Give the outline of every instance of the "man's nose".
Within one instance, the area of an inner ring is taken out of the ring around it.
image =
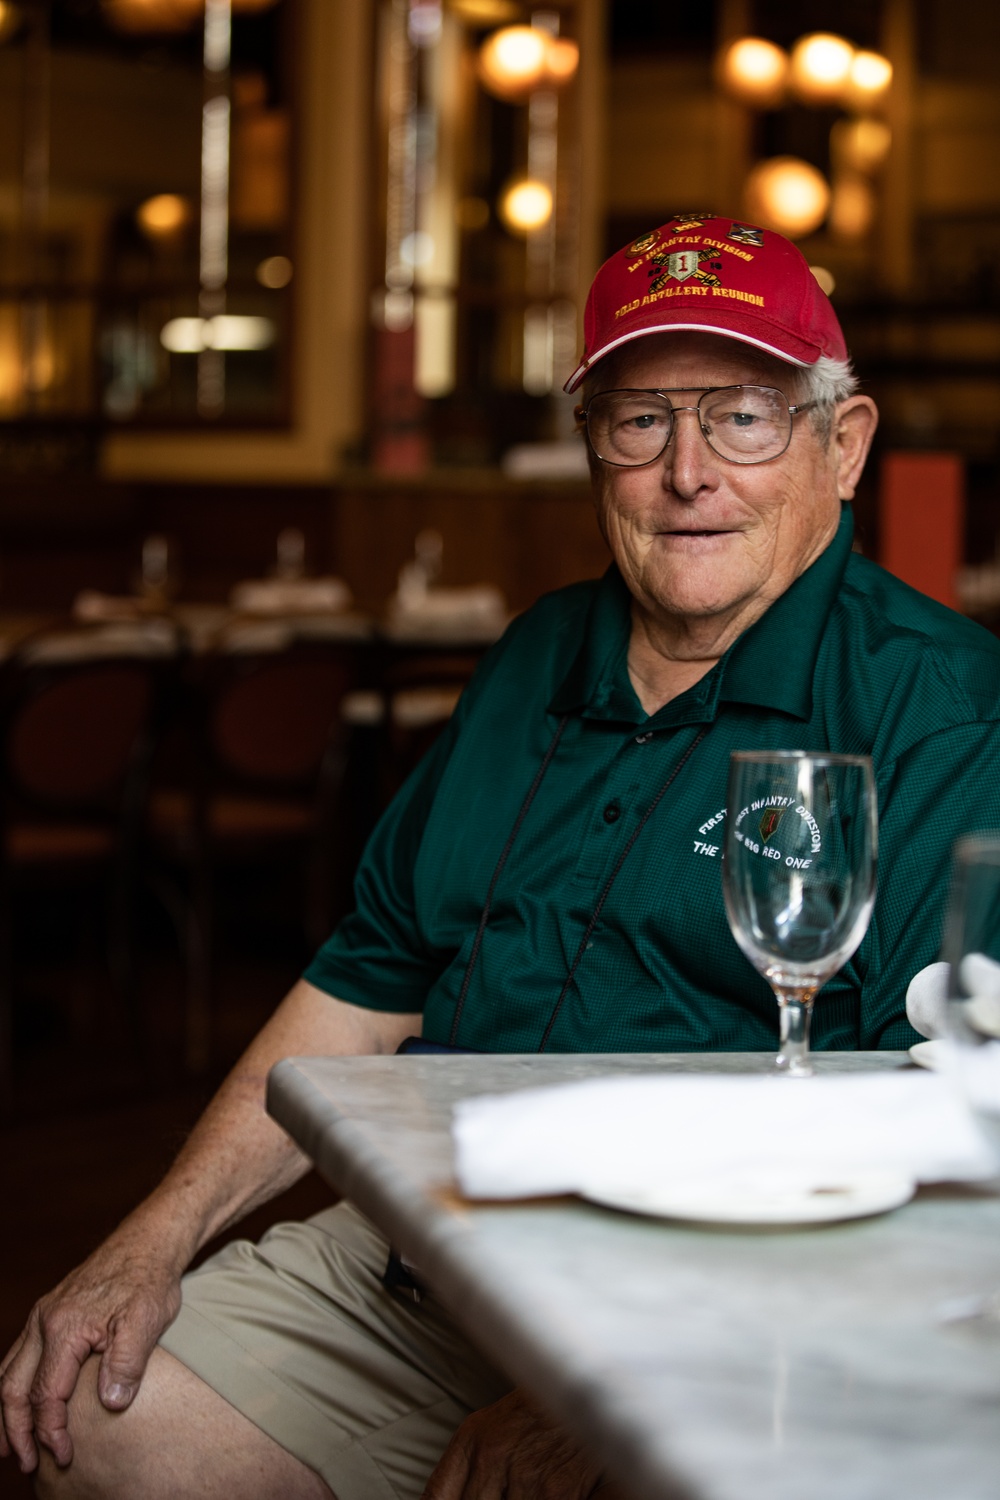
[[[697,406],[680,406],[674,408],[672,436],[665,452],[665,474],[675,492],[681,496],[693,496],[710,483],[710,475],[717,473],[714,453],[703,434],[700,413]]]

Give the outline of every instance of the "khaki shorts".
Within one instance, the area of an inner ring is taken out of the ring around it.
[[[277,1442],[322,1476],[339,1500],[416,1500],[456,1428],[470,1412],[499,1399],[512,1384],[477,1353],[430,1294],[418,1302],[381,1284],[389,1249],[386,1240],[352,1206],[341,1203],[304,1223],[278,1224],[256,1245],[243,1240],[229,1245],[184,1280],[182,1312],[160,1340],[162,1346]]]

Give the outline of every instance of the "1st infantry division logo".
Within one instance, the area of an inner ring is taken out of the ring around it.
[[[776,832],[786,811],[786,807],[769,807],[762,813],[758,823],[758,828],[762,842],[766,844]]]
[[[682,282],[691,279],[702,285],[721,288],[721,280],[711,272],[722,269],[721,262],[716,259],[717,251],[705,248],[685,250],[651,256],[650,274],[655,277],[649,288],[650,293],[660,291],[670,279]],[[710,263],[710,270],[701,269],[705,263]],[[660,269],[660,275],[656,274],[654,267]]]

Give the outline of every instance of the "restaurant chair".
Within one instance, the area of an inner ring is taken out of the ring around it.
[[[386,704],[384,794],[386,800],[395,793],[430,748],[446,726],[462,693],[482,655],[482,651],[437,651],[424,649],[412,652],[398,650],[391,655],[383,670],[382,688]]]
[[[158,889],[175,911],[188,965],[188,991],[184,1029],[185,1066],[189,1072],[204,1073],[214,1057],[213,951],[220,884],[226,872],[253,866],[271,872],[290,867],[301,886],[301,925],[306,943],[318,946],[345,899],[351,871],[344,869],[337,838],[344,756],[339,704],[357,678],[356,653],[348,646],[290,641],[272,631],[239,637],[239,649],[220,650],[190,665],[182,750],[171,773],[155,786],[150,801],[148,830]],[[182,886],[170,885],[163,876],[181,871]]]
[[[349,868],[354,869],[382,812],[446,726],[463,689],[472,673],[481,653],[413,652],[392,647],[382,650],[369,684],[346,693],[340,708],[346,734],[346,752],[343,832]]]
[[[0,722],[4,773],[0,818],[0,1111],[9,1112],[13,1104],[13,1019],[19,955],[14,944],[13,901],[36,892],[50,899],[55,888],[77,888],[88,899],[97,885],[104,899],[109,971],[133,1049],[144,1056],[145,1031],[138,993],[132,901],[149,764],[169,667],[162,659],[101,650],[89,657],[75,638],[69,652],[59,650],[48,635],[28,641],[5,665],[0,679]]]

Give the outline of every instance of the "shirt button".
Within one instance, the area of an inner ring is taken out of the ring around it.
[[[639,734],[635,736],[635,743],[641,745],[649,742],[653,737],[652,731],[650,731]]]
[[[616,802],[611,802],[605,808],[603,814],[604,820],[609,824],[616,822],[620,816],[621,812],[620,805]]]

